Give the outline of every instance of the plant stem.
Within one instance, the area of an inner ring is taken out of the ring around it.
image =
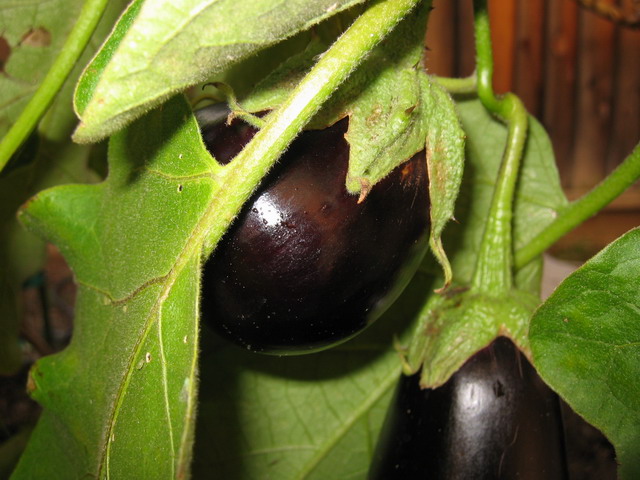
[[[476,267],[471,284],[471,289],[498,296],[512,288],[512,267],[513,263],[512,240],[512,231],[513,199],[528,126],[528,117],[525,109],[518,97],[510,93],[499,98],[495,96],[492,85],[493,63],[489,21],[486,0],[476,0],[474,4],[477,63],[477,83],[478,95],[483,105],[507,124],[508,132],[506,145],[479,252]]]
[[[204,247],[204,255],[209,254],[221,238],[228,226],[264,176],[295,137],[329,97],[376,45],[415,7],[419,0],[379,0],[374,2],[324,54],[281,106],[266,117],[266,124],[232,162],[222,169],[223,186],[210,211],[216,212],[209,227]]]
[[[75,25],[66,40],[58,56],[33,96],[16,121],[0,143],[0,172],[5,166],[11,157],[33,130],[46,111],[61,88],[89,41],[106,7],[108,0],[86,0]]]
[[[640,144],[638,144],[631,153],[614,171],[588,193],[572,203],[560,212],[557,218],[527,244],[516,252],[514,265],[517,269],[524,266],[548,249],[555,242],[574,228],[595,214],[616,198],[640,178]]]
[[[475,73],[468,77],[462,78],[439,77],[435,76],[431,77],[434,81],[444,88],[449,94],[473,94],[477,93],[477,75]]]

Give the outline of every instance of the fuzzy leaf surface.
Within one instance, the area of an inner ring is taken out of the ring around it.
[[[26,2],[15,1],[0,3],[0,83],[0,136],[4,135],[17,118],[53,63],[75,23],[84,2],[80,0],[35,0]],[[108,34],[113,23],[129,0],[112,0],[108,5],[89,44],[66,84],[72,88],[82,69]],[[69,104],[65,104],[64,108],[72,113]]]
[[[106,137],[177,92],[219,73],[259,51],[299,32],[363,0],[322,0],[311,2],[304,0],[262,0],[258,2],[238,2],[234,0],[147,0],[121,19],[126,25],[119,24],[102,49],[109,53],[97,55],[95,67],[91,64],[80,82],[75,103],[82,122],[75,134],[76,141],[91,142]]]
[[[58,354],[41,359],[31,372],[30,392],[45,407],[13,478],[159,478],[182,478],[189,469],[196,388],[196,359],[198,338],[197,301],[201,244],[196,243],[200,220],[211,200],[215,180],[211,174],[213,160],[203,147],[196,124],[184,99],[177,98],[146,116],[110,140],[110,175],[102,184],[59,186],[36,195],[21,213],[21,220],[30,230],[58,246],[75,274],[78,285],[74,334],[70,346]]]
[[[437,260],[443,268],[445,287],[452,282],[452,273],[450,263],[442,243],[442,235],[446,226],[454,217],[454,211],[463,175],[465,148],[465,134],[457,114],[455,106],[450,96],[438,85],[425,78],[423,82],[423,95],[425,107],[428,113],[425,117],[427,135],[426,142],[427,162],[429,175],[431,232],[430,237],[430,246]]]
[[[601,430],[615,445],[621,478],[632,479],[640,477],[640,351],[640,229],[636,228],[613,242],[566,279],[537,311],[532,320],[530,333],[535,365],[543,379],[569,403],[575,411]]]

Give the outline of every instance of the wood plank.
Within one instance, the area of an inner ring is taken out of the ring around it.
[[[605,167],[611,131],[611,110],[613,90],[613,80],[614,36],[615,26],[609,21],[600,17],[589,11],[581,10],[579,14],[579,28],[578,75],[577,88],[578,96],[575,137],[575,160],[572,173],[572,187],[589,187],[599,182],[605,176]]]
[[[514,58],[516,41],[516,0],[489,0],[489,12],[493,47],[494,61],[494,77],[493,82],[495,93],[506,93],[513,89]]]
[[[514,79],[513,90],[521,99],[530,113],[539,118],[542,109],[543,63],[545,0],[529,0],[524,2],[518,2],[517,13],[517,25],[515,37],[516,43],[514,66]]]
[[[640,225],[640,214],[639,210],[631,211],[624,211],[606,210],[591,218],[561,239],[550,249],[551,253],[561,258],[575,260],[586,260],[595,254],[611,242],[634,227]]]
[[[640,140],[640,30],[634,30],[618,26],[618,35],[616,40],[615,83],[613,98],[612,127],[612,132],[606,167],[607,172],[616,167],[631,151]]]
[[[456,39],[454,25],[456,9],[454,3],[449,0],[433,0],[433,9],[430,14],[425,44],[428,49],[426,53],[426,63],[427,71],[431,74],[450,77],[455,76],[456,72],[456,48],[457,44]]]
[[[475,69],[475,51],[474,28],[473,5],[472,0],[455,0],[457,22],[455,22],[457,44],[456,49],[457,53],[456,76],[461,77],[465,77],[471,75]]]
[[[571,1],[560,1],[547,4],[546,21],[546,40],[544,84],[541,120],[548,131],[553,145],[557,163],[563,185],[570,185],[573,162],[573,149],[576,93],[575,88],[577,66],[576,62],[578,19],[578,8],[575,2]]]

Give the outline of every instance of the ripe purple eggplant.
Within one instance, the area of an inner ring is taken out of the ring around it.
[[[365,328],[394,301],[413,275],[428,246],[429,202],[425,153],[421,152],[397,168],[373,187],[364,201],[358,204],[358,197],[347,193],[344,185],[348,167],[349,147],[344,137],[348,124],[346,119],[323,130],[303,132],[293,143],[264,181],[259,190],[247,204],[204,267],[202,295],[203,319],[220,335],[249,350],[274,354],[296,354],[317,351],[347,340]],[[208,149],[219,162],[225,163],[231,160],[253,136],[255,130],[240,120],[229,126],[218,123],[202,126],[203,138]]]
[[[420,389],[419,374],[401,377],[388,411],[374,454],[369,476],[369,480],[392,480],[445,479],[449,480],[502,479],[553,480],[567,478],[560,407],[556,394],[547,387],[530,364],[509,339],[501,337],[472,357],[447,383],[436,389]]]

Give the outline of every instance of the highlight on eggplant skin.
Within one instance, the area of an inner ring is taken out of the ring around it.
[[[444,385],[436,389],[419,389],[419,374],[401,377],[392,400],[374,454],[368,478],[372,480],[394,480],[442,479],[453,480],[500,479],[550,480],[567,478],[563,433],[559,401],[556,394],[540,379],[535,370],[509,339],[501,337],[476,354]]]

